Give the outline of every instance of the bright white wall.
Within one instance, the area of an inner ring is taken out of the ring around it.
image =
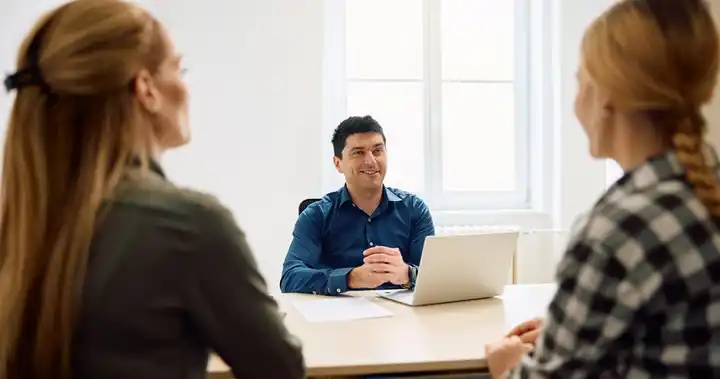
[[[248,237],[263,273],[274,288],[279,281],[281,265],[289,244],[299,202],[304,198],[317,197],[321,190],[321,152],[323,143],[329,143],[321,134],[322,114],[321,99],[323,36],[323,2],[318,0],[248,0],[231,2],[223,0],[205,0],[201,1],[155,2],[154,12],[167,26],[181,51],[186,57],[187,81],[192,98],[190,111],[193,139],[188,147],[167,154],[163,163],[168,173],[176,182],[212,192],[231,208]]]
[[[589,155],[587,139],[574,114],[574,101],[577,90],[576,73],[579,63],[579,47],[585,29],[609,4],[609,0],[585,0],[581,1],[553,0],[553,7],[555,11],[555,52],[556,102],[555,132],[557,145],[555,161],[556,169],[554,199],[554,226],[558,228],[568,228],[580,212],[590,208],[606,188],[606,162],[592,159]]]
[[[248,0],[232,2],[216,0],[173,2],[147,0],[140,2],[147,6],[166,24],[179,48],[186,55],[187,81],[191,95],[191,118],[194,141],[187,147],[167,154],[163,162],[170,177],[176,182],[213,193],[232,209],[241,226],[248,236],[263,273],[274,288],[278,282],[282,262],[290,240],[290,234],[297,215],[297,206],[302,199],[317,196],[321,189],[321,144],[330,142],[321,137],[321,80],[323,43],[322,22],[323,3],[319,0]],[[39,15],[63,2],[59,0],[3,0],[0,15],[0,73],[13,71],[16,53],[21,40]],[[0,123],[4,132],[11,98],[0,91]]]

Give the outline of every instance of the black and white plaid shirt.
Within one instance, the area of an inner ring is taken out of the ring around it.
[[[575,226],[566,254],[557,268],[558,289],[549,306],[548,313],[533,356],[525,356],[507,377],[514,378],[720,378],[720,228],[683,178],[683,170],[673,152],[651,159],[619,180]],[[717,156],[708,146],[708,163],[717,168]]]

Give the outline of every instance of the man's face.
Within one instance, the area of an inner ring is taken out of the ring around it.
[[[342,158],[333,157],[333,159],[336,169],[345,176],[348,186],[361,189],[374,189],[381,187],[386,173],[386,165],[387,161],[386,156],[385,143],[383,137],[380,133],[373,132],[353,134],[346,139],[345,146],[342,152]]]

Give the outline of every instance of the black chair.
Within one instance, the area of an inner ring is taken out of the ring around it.
[[[300,214],[310,205],[316,202],[322,200],[319,198],[310,198],[302,201],[299,205],[298,210],[298,214]]]

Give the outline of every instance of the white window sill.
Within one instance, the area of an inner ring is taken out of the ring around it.
[[[499,210],[477,211],[435,211],[431,210],[434,223],[437,227],[454,226],[463,226],[467,225],[478,226],[515,226],[525,230],[530,229],[548,229],[552,228],[552,218],[549,213],[527,210]]]

